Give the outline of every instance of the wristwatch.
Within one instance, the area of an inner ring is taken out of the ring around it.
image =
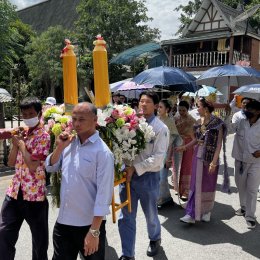
[[[99,238],[100,232],[98,229],[91,229],[90,227],[89,231],[93,237],[97,238],[98,236]]]

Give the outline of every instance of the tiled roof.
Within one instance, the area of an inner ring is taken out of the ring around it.
[[[18,11],[18,15],[23,22],[27,24],[31,25],[34,30],[40,33],[46,30],[51,26],[61,25],[67,29],[74,29],[74,22],[78,19],[78,15],[76,11],[76,6],[79,4],[80,0],[46,0],[37,4],[24,9]]]

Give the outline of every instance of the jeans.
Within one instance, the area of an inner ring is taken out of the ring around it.
[[[131,196],[132,210],[129,214],[127,207],[122,208],[118,223],[119,231],[121,239],[122,249],[122,254],[125,256],[131,257],[135,255],[136,224],[136,218],[138,203],[139,200],[146,219],[147,224],[148,236],[151,241],[155,241],[161,238],[161,227],[158,216],[157,203],[158,198],[159,194],[159,185],[160,177],[159,172],[148,172],[140,176],[136,174],[133,175],[131,183]],[[125,184],[121,184],[119,192],[120,192],[120,198],[122,202],[126,200],[126,189]]]

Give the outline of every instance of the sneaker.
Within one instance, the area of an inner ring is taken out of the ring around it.
[[[235,215],[240,216],[245,216],[245,212],[246,213],[244,209],[241,208],[235,211]]]
[[[201,220],[204,222],[210,222],[211,212],[209,212],[207,213],[202,215]]]
[[[186,214],[184,217],[180,218],[180,221],[186,223],[190,224],[194,224],[195,223],[195,219],[193,219],[190,215]]]
[[[260,202],[260,197],[259,198],[258,196],[257,201]]]
[[[247,228],[250,229],[254,229],[256,226],[256,222],[255,221],[251,221],[247,220],[246,222],[247,224]]]

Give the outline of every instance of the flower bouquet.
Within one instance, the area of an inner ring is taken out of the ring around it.
[[[46,109],[43,113],[43,119],[45,127],[45,129],[50,135],[51,145],[50,149],[50,153],[54,150],[56,137],[64,131],[71,133],[73,132],[72,121],[70,116],[66,115],[65,114],[63,108],[58,106],[53,106],[51,107]],[[61,172],[57,172],[56,174],[51,174],[50,180],[51,184],[51,190],[52,202],[54,206],[59,207],[60,203],[60,190],[61,176]]]
[[[108,105],[104,110],[98,109],[98,124],[97,129],[99,130],[101,138],[105,141],[113,153],[115,157],[115,181],[120,180],[123,176],[123,169],[125,164],[130,165],[137,155],[144,149],[146,144],[148,143],[154,138],[155,134],[152,127],[148,125],[145,119],[142,115],[136,113],[136,111],[130,107],[126,105]]]

